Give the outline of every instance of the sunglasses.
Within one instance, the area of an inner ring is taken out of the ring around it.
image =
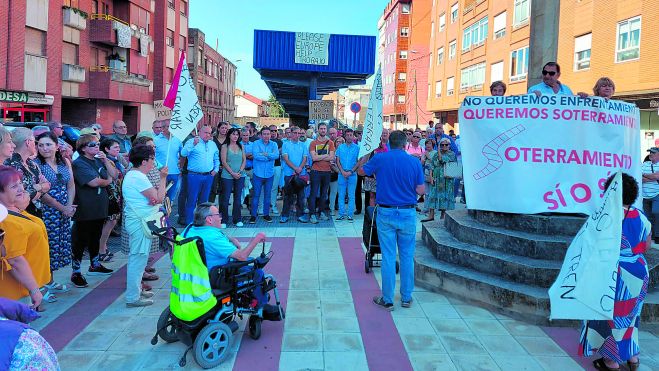
[[[85,146],[90,148],[99,146],[99,143],[97,142],[90,142]]]
[[[446,146],[447,147],[451,145],[448,144],[441,144],[439,145],[443,147]]]
[[[418,136],[413,136],[413,138],[419,138],[419,139],[422,137]]]
[[[549,71],[543,70],[542,73],[543,76],[547,75],[552,76],[556,75],[557,72],[553,71]]]

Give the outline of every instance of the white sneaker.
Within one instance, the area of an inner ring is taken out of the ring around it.
[[[244,226],[243,222],[238,222],[237,224],[236,222],[236,227],[242,227]]]

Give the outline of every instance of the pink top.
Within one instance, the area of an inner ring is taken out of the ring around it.
[[[412,146],[412,144],[407,144],[405,149],[407,153],[414,156],[421,157],[425,150],[422,146],[418,145],[417,147]]]

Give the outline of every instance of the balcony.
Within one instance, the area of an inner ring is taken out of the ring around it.
[[[80,30],[85,30],[87,26],[87,14],[79,9],[67,7],[63,7],[63,25],[71,27]]]
[[[152,81],[134,74],[111,69],[107,66],[95,66],[90,68],[90,98],[117,100],[147,103],[152,101]]]
[[[132,35],[132,31],[128,23],[111,15],[101,14],[92,14],[90,22],[90,41],[105,44],[109,46],[115,47],[130,48],[131,39]],[[122,38],[120,34],[126,35],[128,32],[128,37],[127,44],[125,36]]]
[[[86,75],[86,71],[84,67],[78,65],[64,64],[62,66],[62,80],[64,81],[75,82],[80,83],[85,82]]]

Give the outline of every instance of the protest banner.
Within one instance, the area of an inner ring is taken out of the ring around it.
[[[303,32],[295,32],[295,63],[301,64],[320,65],[328,65],[330,34]]]
[[[615,292],[617,277],[617,269],[621,243],[622,223],[624,217],[622,199],[622,180],[621,173],[619,170],[606,191],[596,211],[592,213],[575,237],[568,248],[559,274],[556,280],[549,290],[551,307],[550,319],[612,320],[613,316]]]
[[[468,209],[515,213],[538,213],[543,212],[592,214],[603,194],[603,186],[606,178],[620,169],[632,176],[641,184],[640,131],[640,114],[637,107],[629,103],[595,97],[581,98],[577,96],[555,95],[537,96],[533,94],[516,96],[466,97],[459,111],[460,137],[464,170],[464,181]]]
[[[309,120],[329,120],[333,118],[334,110],[334,102],[330,100],[309,100]]]
[[[191,78],[185,58],[185,53],[182,52],[177,70],[164,102],[164,106],[171,108],[172,112],[169,129],[170,133],[182,141],[195,129],[197,124],[203,115],[202,109],[199,104],[194,82]]]
[[[165,100],[155,100],[153,106],[154,106],[155,114],[155,119],[158,120],[164,120],[171,119],[171,116],[172,112],[170,108],[163,105],[164,101]]]
[[[382,117],[383,101],[381,71],[381,67],[378,67],[378,70],[375,76],[369,100],[369,102],[365,118],[363,131],[360,145],[358,159],[372,152],[379,146],[383,129],[383,121]]]

